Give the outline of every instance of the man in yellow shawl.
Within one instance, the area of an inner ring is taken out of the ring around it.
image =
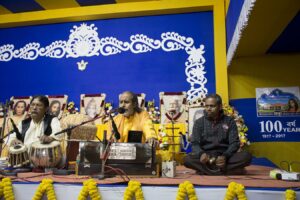
[[[142,135],[142,143],[148,142],[150,145],[157,144],[157,134],[155,131],[154,127],[147,111],[141,109],[138,105],[138,100],[137,95],[129,91],[124,91],[119,97],[119,107],[123,109],[124,113],[120,113],[116,116],[114,118],[115,123],[119,133],[120,133],[120,139],[116,142],[128,142],[128,136],[131,131],[140,131]],[[112,124],[110,121],[108,128],[108,133],[109,139],[112,132]]]

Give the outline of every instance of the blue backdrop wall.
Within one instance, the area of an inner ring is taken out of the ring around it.
[[[213,32],[213,12],[199,12],[197,13],[181,14],[114,19],[101,20],[84,22],[88,28],[84,31],[80,31],[79,27],[83,27],[82,22],[32,26],[13,28],[0,29],[0,63],[2,76],[0,80],[1,96],[0,101],[4,101],[12,96],[24,96],[40,94],[56,95],[61,94],[67,94],[69,99],[79,103],[80,94],[107,93],[107,101],[117,102],[119,92],[130,90],[138,93],[145,92],[147,100],[158,99],[158,92],[163,91],[187,91],[193,89],[192,85],[189,81],[198,73],[194,71],[191,76],[187,78],[188,64],[200,59],[206,81],[203,87],[210,93],[215,91],[215,76]],[[114,43],[113,47],[102,50],[107,52],[115,48],[119,52],[106,55],[101,51],[91,52],[93,48],[105,43]],[[173,43],[165,43],[162,49],[163,33],[173,39],[178,46]],[[88,63],[85,70],[79,70],[76,64],[82,60]],[[133,46],[126,46],[126,41],[130,44],[141,43],[134,48],[144,48],[144,51],[134,50]],[[77,40],[86,41],[79,44]],[[50,54],[43,54],[46,50]],[[91,51],[84,51],[89,48]],[[99,41],[94,42],[99,37]],[[49,49],[41,49],[47,47]]]

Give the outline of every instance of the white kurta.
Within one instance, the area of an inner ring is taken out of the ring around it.
[[[31,144],[34,142],[39,141],[39,136],[40,138],[43,134],[44,136],[44,121],[42,120],[41,122],[37,123],[36,123],[32,120],[31,119],[30,125],[27,131],[26,132],[24,140],[24,145],[28,148],[26,149],[30,150]],[[50,136],[56,139],[56,140],[60,140],[62,139],[64,134],[62,134],[55,136],[54,134],[60,131],[61,131],[61,129],[60,122],[57,117],[54,117],[51,122],[50,127],[51,125],[52,132]],[[10,135],[9,138],[8,144],[10,144],[11,141],[16,138],[16,134],[14,133]],[[19,123],[18,126],[19,131],[21,134],[22,130],[22,123]]]

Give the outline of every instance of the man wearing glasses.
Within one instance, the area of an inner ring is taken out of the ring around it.
[[[30,117],[24,120],[18,125],[18,129],[15,133],[11,135],[9,141],[11,147],[22,142],[27,148],[29,150],[32,143],[38,141],[39,141],[43,144],[48,144],[55,140],[59,140],[62,134],[58,136],[55,136],[54,133],[59,132],[61,129],[60,123],[57,117],[46,114],[49,107],[49,101],[47,97],[43,96],[34,96],[30,103]]]
[[[241,174],[245,173],[244,168],[250,164],[252,158],[251,154],[245,151],[239,151],[240,144],[239,139],[237,126],[233,118],[228,116],[224,115],[222,108],[222,98],[217,94],[211,94],[206,97],[205,102],[205,107],[204,116],[196,120],[194,124],[191,141],[192,145],[192,152],[185,158],[184,165],[189,168],[195,169],[199,174],[210,175],[233,174]]]

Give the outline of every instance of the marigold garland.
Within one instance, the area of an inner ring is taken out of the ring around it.
[[[46,191],[47,197],[47,199],[50,200],[56,200],[56,197],[53,185],[53,180],[45,178],[46,179],[43,179],[41,183],[39,185],[37,189],[33,198],[33,200],[38,200],[42,199],[43,196]]]
[[[296,192],[294,190],[288,189],[287,189],[285,193],[285,199],[288,200],[296,200]]]
[[[4,178],[3,178],[1,183],[0,181],[0,197],[1,199],[4,194],[4,199],[7,200],[13,200],[15,199],[13,191],[12,183],[10,178]]]
[[[85,200],[90,195],[91,200],[101,200],[101,197],[98,191],[97,183],[92,179],[83,182],[83,187],[79,195],[78,200]],[[42,199],[44,193],[47,192],[47,200],[56,200],[56,198],[52,180],[45,178],[40,184],[32,200],[38,200]],[[234,200],[236,196],[238,200],[247,200],[245,192],[245,187],[241,184],[235,182],[231,182],[228,186],[225,196],[224,200]],[[129,181],[128,186],[125,191],[124,196],[124,200],[131,200],[135,196],[135,200],[144,200],[143,192],[141,188],[141,183],[137,181]],[[184,181],[186,182],[180,184],[177,193],[176,200],[185,200],[187,194],[189,200],[197,200],[197,198],[193,184],[188,181]],[[0,200],[4,196],[4,200],[13,200],[15,199],[13,191],[12,183],[10,178],[3,178],[0,184]],[[285,192],[285,200],[296,200],[296,192],[288,188]]]
[[[185,200],[186,195],[187,195],[189,200],[197,200],[197,198],[195,190],[193,184],[189,181],[185,181],[185,182],[180,184],[179,187],[176,198],[176,200]]]
[[[75,103],[72,101],[68,103],[67,108],[65,111],[67,114],[74,114],[78,113],[78,108],[75,107]]]
[[[124,200],[132,200],[133,196],[135,196],[135,199],[138,200],[144,200],[144,197],[140,182],[131,180],[130,182],[129,180],[128,186],[125,190],[124,195]]]
[[[229,183],[225,196],[224,200],[234,200],[236,195],[238,200],[247,200],[246,194],[245,193],[245,189],[243,185],[241,184],[239,184],[235,182],[230,182],[232,183]]]
[[[158,133],[159,138],[159,142],[160,142],[159,146],[161,150],[167,150],[168,152],[169,146],[169,137],[167,133],[166,132],[166,127],[164,125],[160,125],[159,130],[159,135]]]
[[[91,200],[101,200],[101,196],[98,190],[97,184],[95,180],[94,179],[90,179],[83,182],[83,187],[78,197],[78,200],[86,200],[89,194]]]
[[[3,195],[3,190],[4,192],[3,187],[4,186],[2,182],[0,182],[0,199],[1,199]]]
[[[154,100],[152,101],[148,101],[147,104],[146,109],[151,119],[154,124],[159,124],[160,122],[160,114],[161,116],[160,112],[159,107],[156,107],[155,104]]]
[[[247,127],[243,118],[235,108],[227,104],[223,104],[223,108],[224,114],[229,116],[233,117],[236,123],[238,130],[241,148],[242,148],[246,145],[250,145],[250,141],[248,140],[247,135],[248,127]]]
[[[9,200],[13,200],[15,199],[13,191],[12,183],[10,178],[3,178],[1,182],[0,183],[0,200],[3,196],[4,194],[4,199]]]

